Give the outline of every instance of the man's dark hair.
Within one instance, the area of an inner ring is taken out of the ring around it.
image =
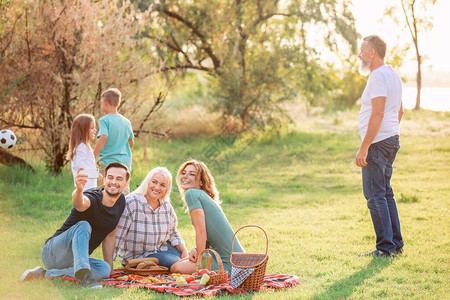
[[[105,169],[105,176],[107,176],[108,170],[111,168],[121,168],[126,170],[126,181],[128,181],[129,180],[131,175],[129,170],[127,166],[121,163],[117,162],[115,162],[108,164],[108,165]]]
[[[365,41],[367,41],[369,47],[375,49],[375,50],[382,59],[384,59],[386,52],[386,47],[387,49],[386,43],[385,41],[381,39],[378,35],[371,35],[364,38],[362,39]]]

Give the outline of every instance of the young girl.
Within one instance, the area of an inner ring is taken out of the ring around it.
[[[76,177],[77,173],[80,168],[87,169],[91,169],[96,168],[94,153],[89,143],[89,140],[94,140],[96,132],[95,125],[95,117],[89,114],[79,114],[74,120],[71,129],[71,133],[69,145],[69,149],[66,158],[71,161],[71,167],[74,179]],[[93,188],[96,188],[97,184],[97,179],[87,179],[88,181],[82,191]]]

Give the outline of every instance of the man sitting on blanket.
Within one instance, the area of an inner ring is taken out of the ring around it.
[[[108,277],[113,269],[113,254],[116,228],[125,206],[125,198],[122,192],[129,185],[130,173],[127,167],[120,163],[116,162],[108,165],[105,170],[104,188],[99,190],[89,190],[82,192],[87,180],[87,175],[80,173],[81,167],[75,179],[76,188],[72,194],[72,201],[73,207],[70,214],[63,225],[46,241],[42,251],[42,259],[47,271],[40,267],[25,271],[21,277],[21,281],[47,277],[70,276],[80,280],[82,287],[102,289],[102,286],[97,281]],[[101,243],[104,261],[88,257]]]

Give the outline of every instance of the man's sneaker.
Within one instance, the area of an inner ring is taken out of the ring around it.
[[[394,250],[394,254],[396,255],[400,255],[404,254],[404,252],[403,247],[399,248],[398,248]]]
[[[102,289],[103,288],[102,285],[97,282],[91,275],[92,274],[86,274],[81,282],[81,285],[86,288],[98,289]]]
[[[46,270],[39,266],[33,269],[29,269],[25,271],[22,275],[20,279],[20,281],[26,281],[36,279],[40,279],[45,277]]]
[[[361,256],[368,256],[385,257],[394,257],[394,256],[393,252],[387,252],[382,250],[378,250],[378,249],[371,252],[363,254],[358,255]]]

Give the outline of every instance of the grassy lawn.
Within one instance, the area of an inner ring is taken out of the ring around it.
[[[168,167],[174,176],[179,165],[189,157],[205,160],[211,168],[221,194],[223,208],[234,229],[247,224],[258,224],[264,227],[269,236],[269,260],[266,272],[296,274],[303,284],[277,293],[268,292],[233,298],[273,299],[387,298],[436,299],[447,298],[450,293],[450,224],[449,220],[450,194],[450,113],[407,111],[401,127],[401,148],[395,163],[392,184],[396,195],[405,244],[405,255],[390,260],[379,258],[360,258],[357,254],[374,250],[375,238],[370,216],[362,191],[360,169],[353,163],[360,141],[356,126],[357,111],[314,115],[300,120],[282,134],[247,135],[237,140],[201,137],[187,139],[150,141],[144,161],[140,143],[133,149],[134,163],[132,187],[139,183],[151,168],[158,165]],[[176,298],[143,290],[106,288],[100,291],[83,290],[74,284],[57,280],[48,280],[20,283],[19,278],[24,270],[42,264],[40,254],[44,241],[58,229],[68,214],[71,207],[70,195],[74,187],[69,169],[58,177],[49,176],[41,165],[36,165],[37,173],[33,174],[0,165],[0,261],[2,268],[0,275],[1,298],[41,299],[108,298],[139,299],[144,298]],[[174,187],[172,201],[179,218],[179,229],[189,249],[194,246],[194,230],[180,200],[178,191]],[[264,236],[255,229],[240,231],[239,238],[248,252],[265,251]],[[101,258],[101,251],[96,251],[93,256]]]

